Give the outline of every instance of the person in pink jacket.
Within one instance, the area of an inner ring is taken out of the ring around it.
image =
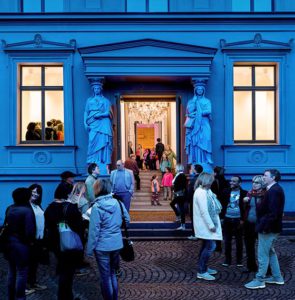
[[[172,201],[172,187],[173,175],[170,167],[166,167],[165,169],[165,173],[162,180],[162,185],[164,189],[164,200],[168,200]]]
[[[158,181],[158,177],[157,175],[153,175],[151,181],[151,186],[152,196],[151,205],[157,205],[161,206],[159,199],[160,185]]]

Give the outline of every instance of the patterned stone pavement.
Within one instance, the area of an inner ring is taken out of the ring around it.
[[[209,265],[219,271],[216,282],[206,282],[196,279],[196,269],[197,255],[200,244],[198,241],[179,240],[175,241],[135,241],[136,261],[129,263],[122,263],[121,267],[123,272],[119,280],[120,290],[120,299],[136,300],[151,299],[164,300],[185,299],[190,300],[194,299],[219,300],[229,299],[266,300],[275,300],[279,299],[290,300],[295,300],[295,276],[291,276],[295,269],[295,240],[290,237],[280,237],[276,247],[285,280],[285,286],[269,285],[264,289],[249,291],[242,286],[252,278],[252,274],[244,274],[234,265],[227,268],[221,266],[223,255],[215,252]],[[75,278],[74,285],[75,294],[83,300],[93,300],[101,299],[99,285],[98,274],[94,260],[90,259],[91,266],[89,275]],[[28,300],[46,299],[55,300],[57,286],[54,269],[55,263],[53,256],[50,267],[41,266],[39,272],[40,282],[48,286],[47,291],[37,292],[27,297]],[[5,285],[7,269],[7,264],[1,255],[0,260],[0,299],[6,299],[6,289]]]

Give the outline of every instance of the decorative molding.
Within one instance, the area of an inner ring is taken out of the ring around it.
[[[42,50],[43,51],[54,50],[71,51],[75,51],[76,47],[76,40],[72,39],[67,43],[63,43],[52,41],[50,41],[44,40],[40,34],[35,34],[34,39],[32,40],[20,42],[15,43],[7,44],[5,40],[1,40],[1,48],[4,52],[17,51],[38,51]]]
[[[252,40],[247,40],[228,43],[227,43],[225,39],[221,39],[220,41],[220,45],[222,52],[232,51],[237,50],[259,50],[257,49],[266,50],[276,50],[290,52],[292,49],[293,39],[290,39],[288,43],[281,42],[263,39],[261,34],[257,32]]]
[[[33,153],[33,162],[37,164],[49,164],[51,161],[51,154],[47,151],[37,151]]]
[[[211,55],[215,55],[217,49],[208,47],[198,46],[187,44],[178,43],[165,41],[161,40],[151,39],[140,39],[142,40],[137,40],[114,43],[94,46],[77,48],[80,54],[89,54],[109,51],[113,51],[126,49],[131,48],[144,47],[148,46],[152,47],[169,49],[197,53],[201,53]]]

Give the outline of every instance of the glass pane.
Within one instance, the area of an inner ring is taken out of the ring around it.
[[[149,12],[168,12],[168,0],[149,0]]]
[[[275,96],[274,91],[259,91],[255,93],[256,101],[255,106],[256,112],[255,110],[256,117],[255,115],[256,123],[256,140],[275,140]]]
[[[232,11],[235,12],[250,11],[250,0],[232,0]]]
[[[22,141],[31,140],[41,140],[42,133],[41,126],[41,91],[22,91],[22,105],[21,110],[22,108],[21,115],[22,126],[21,139]]]
[[[251,94],[253,94],[249,91],[235,91],[234,94],[234,139],[235,141],[244,140],[252,140],[252,99]]]
[[[41,0],[23,0],[23,12],[41,12]]]
[[[45,124],[46,122],[45,132],[46,136],[45,139],[50,140],[57,140],[64,141],[64,108],[63,91],[45,91]]]
[[[258,66],[260,67],[255,67],[255,85],[258,86],[273,86],[275,85],[274,78],[274,67],[272,66]]]
[[[272,0],[254,0],[254,11],[257,12],[271,12],[272,10]]]
[[[64,1],[62,0],[45,0],[45,12],[63,12],[64,9],[63,4]]]
[[[146,0],[127,0],[127,12],[146,12]]]
[[[234,86],[252,86],[252,68],[249,66],[234,66]]]
[[[47,67],[46,65],[45,70],[45,86],[63,86],[63,67]]]
[[[41,86],[41,67],[35,67],[29,66],[31,67],[22,67],[22,86]]]

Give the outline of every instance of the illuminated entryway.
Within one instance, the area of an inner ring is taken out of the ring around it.
[[[176,154],[177,156],[176,137],[176,103],[175,96],[144,96],[124,96],[121,100],[120,106],[121,110],[121,133],[122,157],[124,160],[127,156],[127,149],[128,141],[131,141],[133,145],[133,151],[137,146],[140,143],[144,149],[148,148],[152,149],[157,142],[157,138],[160,138],[165,145],[169,144]]]

